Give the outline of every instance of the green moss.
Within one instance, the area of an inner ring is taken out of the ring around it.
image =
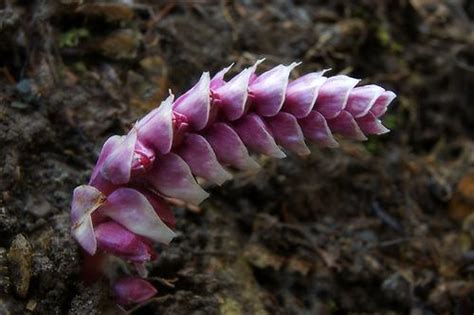
[[[75,28],[61,34],[59,40],[59,45],[61,48],[76,47],[79,43],[80,40],[86,38],[90,37],[90,33],[88,29],[84,28]]]
[[[376,36],[378,40],[382,46],[387,48],[392,51],[392,52],[397,53],[401,52],[403,50],[403,46],[399,43],[395,41],[391,35],[387,26],[383,24],[381,26],[377,28]]]

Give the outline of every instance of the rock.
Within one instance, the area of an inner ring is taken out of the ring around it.
[[[35,216],[38,217],[44,217],[49,214],[52,210],[52,206],[43,196],[34,194],[30,194],[32,195],[28,195],[25,207],[27,211],[31,213]]]
[[[6,294],[10,293],[11,282],[10,279],[9,275],[8,264],[7,253],[5,249],[0,247],[0,294]]]
[[[32,247],[29,242],[22,234],[18,234],[14,239],[10,248],[7,255],[9,264],[10,277],[12,280],[16,293],[21,297],[26,297],[29,287],[32,271]]]
[[[382,286],[382,291],[384,292],[388,299],[401,303],[405,305],[410,305],[411,297],[411,286],[409,282],[400,272],[396,272],[383,281]]]

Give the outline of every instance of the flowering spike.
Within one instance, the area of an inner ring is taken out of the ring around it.
[[[177,152],[189,166],[192,172],[196,175],[216,184],[220,185],[232,178],[232,174],[225,170],[218,162],[215,153],[210,145],[203,136],[197,134],[189,133],[185,136],[183,144]]]
[[[136,125],[136,129],[138,130],[138,140],[144,145],[153,148],[161,154],[165,154],[170,152],[173,142],[173,124],[172,120],[173,116],[172,105],[174,96],[170,95],[166,100],[162,102],[160,106],[141,119]]]
[[[282,149],[301,155],[310,154],[305,139],[324,147],[338,147],[333,133],[356,140],[365,140],[367,135],[388,132],[379,119],[396,95],[376,85],[357,87],[359,80],[343,75],[326,78],[325,71],[307,74],[293,81],[289,80],[290,73],[297,63],[288,66],[280,65],[259,75],[254,74],[262,59],[227,82],[223,79],[230,66],[217,73],[211,80],[208,72],[204,73],[194,87],[173,102],[172,94],[156,109],[137,122],[127,136],[114,136],[106,140],[88,186],[79,186],[74,192],[71,214],[72,218],[72,234],[83,248],[93,256],[98,249],[132,262],[138,274],[145,278],[148,272],[144,263],[154,258],[156,254],[151,245],[151,241],[168,244],[174,236],[175,219],[165,196],[197,205],[209,196],[198,183],[194,176],[219,185],[232,178],[226,167],[241,170],[252,170],[260,167],[249,154],[248,150],[278,158],[286,156]],[[154,295],[157,291],[145,280],[131,277],[119,280],[113,287],[122,304],[139,303]]]
[[[290,72],[301,63],[293,63],[288,66],[280,65],[258,76],[249,86],[250,92],[253,96],[252,100],[255,105],[255,109],[258,114],[264,116],[275,116],[281,109],[285,98],[285,94],[288,84],[288,80]]]
[[[107,202],[98,210],[103,214],[109,217],[113,220],[119,223],[132,232],[150,239],[156,242],[167,244],[172,240],[175,234],[169,227],[165,225],[159,217],[146,197],[135,189],[127,188],[119,188],[107,197]]]
[[[140,278],[134,277],[124,277],[115,282],[113,286],[113,290],[117,298],[119,304],[124,306],[132,304],[144,302],[154,296],[158,291],[147,281]]]
[[[209,118],[210,106],[210,99],[209,95],[210,87],[210,76],[208,72],[204,72],[198,83],[190,90],[176,100],[173,106],[173,110],[185,116],[195,130],[201,130],[206,126]]]
[[[252,150],[256,152],[277,158],[283,158],[286,156],[276,144],[270,130],[264,121],[257,115],[252,112],[234,123],[234,128],[244,143]]]
[[[360,80],[355,79],[344,75],[336,75],[338,76],[331,77],[326,81],[324,85],[320,88],[318,97],[314,109],[321,113],[324,117],[328,119],[335,118],[345,107],[351,91],[356,85]]]
[[[215,152],[218,159],[222,164],[231,166],[241,170],[257,169],[260,167],[258,163],[250,157],[247,149],[237,133],[228,125],[224,123],[214,123],[208,130],[205,136]]]
[[[304,118],[309,114],[313,107],[318,96],[319,90],[322,84],[328,79],[322,75],[326,72],[326,70],[318,72],[310,73],[299,78],[289,83],[286,92],[285,101],[283,107],[283,111],[290,113],[297,118]]]
[[[155,164],[155,167],[151,169],[147,175],[147,178],[153,187],[165,195],[183,200],[191,204],[198,205],[209,196],[197,183],[192,175],[190,168],[183,159],[176,154],[172,153],[158,157]]]
[[[277,143],[284,148],[297,154],[302,156],[310,154],[310,151],[306,145],[304,141],[304,136],[302,130],[298,124],[297,120],[293,115],[283,112],[279,112],[276,116],[267,118],[266,120],[268,123],[272,131]]]

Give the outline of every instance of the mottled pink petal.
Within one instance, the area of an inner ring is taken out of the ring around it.
[[[95,254],[97,248],[97,244],[94,232],[91,215],[96,210],[104,204],[106,197],[98,190],[94,187],[87,185],[83,185],[76,187],[73,193],[73,197],[71,210],[72,236],[76,239],[83,249],[91,255]]]
[[[214,91],[215,103],[229,120],[232,121],[238,119],[244,114],[248,95],[248,86],[250,77],[253,72],[253,68],[247,68],[241,72],[227,83]]]
[[[320,88],[327,79],[323,75],[325,71],[310,73],[290,82],[287,87],[285,99],[282,110],[291,114],[297,118],[302,118],[307,116],[313,108],[319,92]]]
[[[281,110],[285,97],[285,93],[287,88],[289,75],[292,70],[301,63],[293,63],[288,66],[280,65],[260,75],[250,84],[249,89],[252,96],[252,104],[254,104],[256,112],[260,115],[269,117],[276,115]]]
[[[264,121],[259,116],[254,113],[249,113],[249,114],[236,121],[233,126],[242,141],[249,149],[259,153],[278,158],[283,158],[286,156],[282,150],[278,146],[275,142],[270,130]]]
[[[327,120],[328,125],[331,131],[339,134],[349,139],[362,141],[367,140],[367,138],[359,127],[352,115],[348,111],[342,110],[338,116],[332,119]]]
[[[206,126],[209,118],[210,106],[210,77],[208,72],[202,73],[202,75],[198,83],[194,87],[177,99],[173,105],[173,110],[187,117],[187,119],[191,126],[196,130],[201,130]]]
[[[189,167],[183,159],[176,154],[172,153],[167,153],[169,154],[157,157],[154,167],[147,173],[147,178],[155,189],[167,196],[183,200],[189,203],[196,205],[200,204],[205,199],[209,196],[197,183],[193,176]]]
[[[371,109],[375,102],[379,97],[385,90],[379,86],[375,85],[364,85],[366,86],[357,87],[352,90],[349,96],[345,110],[352,114],[355,118],[364,116]]]
[[[303,132],[304,136],[311,141],[323,147],[332,147],[330,148],[338,147],[339,145],[333,136],[329,128],[326,120],[322,114],[318,112],[313,110],[309,115],[304,118],[298,120]]]
[[[331,77],[320,87],[319,92],[314,109],[322,114],[327,119],[335,118],[345,107],[350,93],[360,80],[355,79],[344,75],[336,75],[338,76]]]
[[[137,139],[137,134],[136,129],[132,129],[127,136],[121,137],[121,141],[108,156],[105,160],[102,167],[100,171],[103,176],[108,180],[114,184],[117,185],[123,184],[129,182],[131,174],[132,161],[134,155],[134,151]]]
[[[224,123],[215,123],[209,128],[204,136],[213,149],[219,162],[225,165],[231,166],[241,170],[257,169],[260,167],[258,163],[250,157],[247,149],[237,133],[228,125]]]
[[[213,76],[213,77],[210,81],[210,89],[213,90],[214,90],[224,85],[226,82],[224,79],[225,74],[231,69],[234,64],[232,63],[231,65],[221,70]]]
[[[117,298],[118,303],[121,305],[127,305],[144,302],[154,296],[158,291],[147,281],[137,277],[123,277],[116,281],[113,286],[113,291]]]
[[[139,236],[131,232],[121,225],[113,221],[109,221],[98,225],[95,228],[95,235],[97,240],[98,248],[109,253],[119,256],[127,260],[135,262],[142,262],[154,260],[157,256],[155,250]]]
[[[378,118],[382,116],[387,110],[388,107],[392,101],[396,98],[396,94],[391,91],[385,91],[375,102],[374,104],[370,110],[374,115],[374,116]]]
[[[375,115],[370,112],[369,113],[362,117],[356,119],[357,122],[361,130],[366,134],[373,134],[378,135],[386,133],[390,131],[390,130],[383,126],[381,122]]]
[[[176,152],[189,166],[193,174],[203,178],[213,183],[220,185],[232,178],[232,174],[227,171],[220,165],[214,152],[211,146],[203,136],[197,134],[187,133],[183,142]]]
[[[168,153],[171,149],[173,141],[173,125],[172,121],[173,115],[172,108],[173,96],[169,96],[165,101],[163,101],[159,107],[155,109],[138,122],[135,127],[138,132],[138,139],[144,146],[151,147],[163,154]]]
[[[299,155],[306,155],[310,154],[310,151],[306,145],[304,141],[304,136],[302,131],[296,119],[292,114],[281,112],[275,116],[267,118],[266,121],[270,127],[272,131],[275,138],[276,142],[284,148],[293,152]]]
[[[132,232],[150,239],[156,242],[167,244],[172,240],[175,234],[159,217],[146,197],[135,189],[127,188],[119,188],[107,197],[106,203],[101,207],[100,212],[119,223]]]

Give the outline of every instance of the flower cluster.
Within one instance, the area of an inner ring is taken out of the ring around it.
[[[298,64],[279,65],[259,75],[255,73],[258,63],[245,69],[226,82],[224,78],[230,67],[224,69],[212,77],[206,71],[193,88],[175,100],[171,94],[162,104],[136,123],[126,136],[111,136],[103,146],[88,185],[79,186],[74,191],[72,206],[72,234],[87,254],[94,255],[99,251],[112,254],[133,263],[141,277],[146,276],[145,263],[158,257],[152,242],[167,244],[173,239],[175,220],[167,198],[175,198],[196,206],[209,196],[197,182],[196,177],[219,186],[232,178],[232,171],[255,169],[260,166],[249,153],[256,153],[278,158],[285,158],[285,151],[305,156],[310,153],[304,139],[325,147],[339,146],[332,133],[356,140],[366,140],[366,135],[387,133],[388,129],[384,127],[379,119],[396,95],[376,85],[355,86],[360,81],[345,75],[325,76],[325,71],[310,73],[292,81],[288,80],[290,73]],[[119,299],[124,304],[143,301],[157,292],[145,279],[126,278],[118,281],[114,287]]]

